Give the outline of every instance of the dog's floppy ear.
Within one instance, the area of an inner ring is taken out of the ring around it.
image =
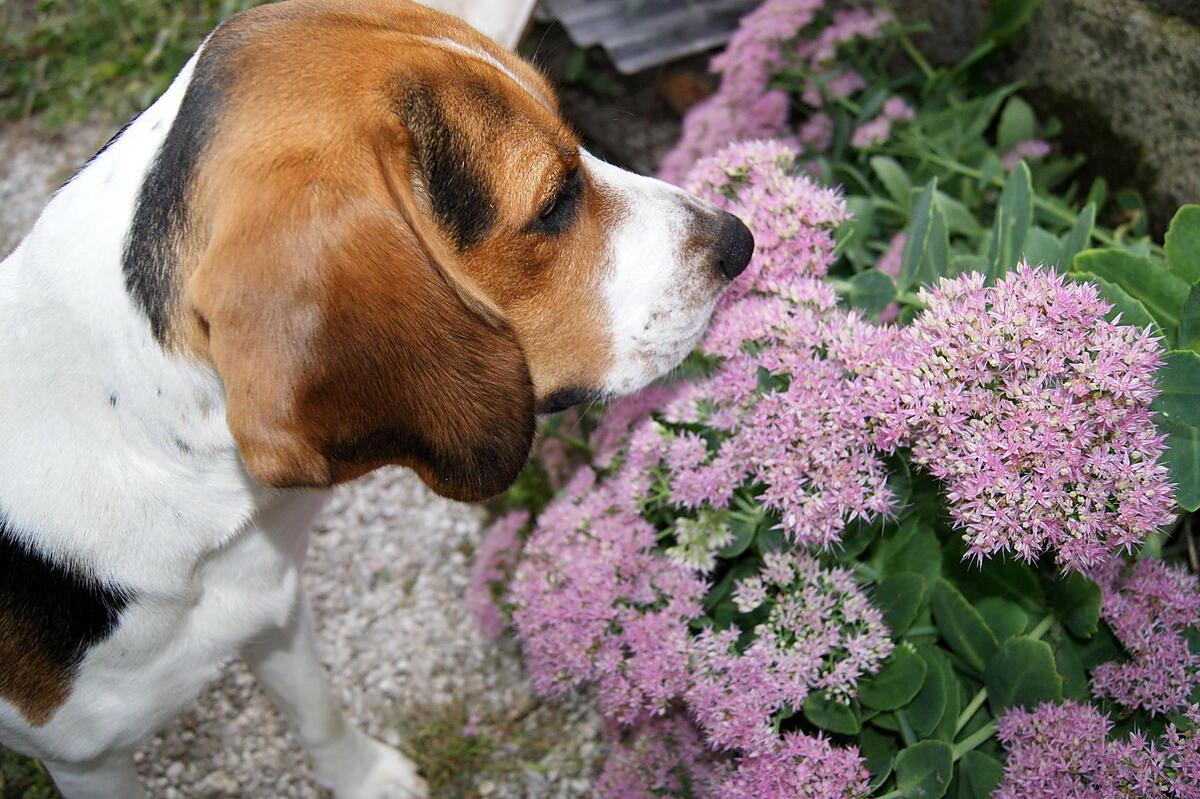
[[[525,464],[533,437],[535,400],[528,367],[513,331],[448,259],[451,255],[421,223],[406,173],[388,176],[384,170],[368,170],[372,175],[338,184],[310,179],[250,181],[240,199],[235,192],[215,204],[209,243],[187,286],[187,307],[194,315],[198,349],[206,349],[226,389],[228,423],[250,475],[265,485],[277,487],[325,486],[351,479],[387,463],[412,467],[438,494],[467,502],[487,498],[507,488]]]

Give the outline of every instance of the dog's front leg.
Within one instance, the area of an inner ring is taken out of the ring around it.
[[[318,656],[316,639],[306,596],[301,592],[296,610],[289,625],[257,641],[244,654],[246,661],[279,708],[289,717],[302,743],[312,759],[318,781],[333,792],[338,799],[422,799],[427,796],[425,784],[410,761],[398,752],[370,738],[349,724],[337,708],[327,676]]]
[[[46,760],[45,765],[59,791],[65,799],[143,799],[146,795],[136,773],[131,752],[121,751],[106,754],[86,763],[57,763]]]

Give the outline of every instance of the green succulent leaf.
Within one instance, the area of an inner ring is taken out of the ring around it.
[[[1062,676],[1058,673],[1052,650],[1046,642],[1033,639],[1027,636],[1019,636],[1005,641],[987,665],[985,677],[989,706],[994,716],[999,716],[1007,709],[1016,706],[1028,708],[1043,702],[1062,700]]]
[[[942,566],[941,546],[935,533],[925,525],[913,520],[910,527],[903,528],[897,533],[895,538],[887,542],[883,564],[882,573],[886,575],[908,572],[919,574],[930,580],[941,576]]]
[[[850,290],[847,296],[848,304],[869,316],[874,316],[896,300],[897,294],[896,284],[891,277],[875,269],[869,269],[854,276],[850,281]]]
[[[1090,685],[1079,654],[1076,644],[1064,635],[1061,641],[1057,642],[1054,649],[1056,667],[1063,680],[1063,696],[1067,699],[1072,699],[1079,702],[1087,702],[1091,700]]]
[[[894,736],[872,728],[867,728],[862,731],[858,741],[860,750],[866,766],[871,775],[871,784],[873,790],[882,784],[892,772],[895,758],[898,752],[898,747]]]
[[[856,735],[861,729],[861,721],[852,707],[827,698],[822,695],[815,693],[809,695],[805,700],[803,706],[803,712],[806,719],[816,726],[827,731],[847,735]]]
[[[1144,257],[1116,249],[1086,250],[1076,257],[1074,268],[1078,272],[1105,280],[1121,288],[1133,298],[1141,302],[1163,329],[1173,335],[1179,323],[1183,305],[1190,287],[1161,264]]]
[[[1032,107],[1025,101],[1018,96],[1012,96],[1006,103],[1000,119],[997,135],[997,147],[1000,152],[1007,152],[1022,142],[1035,138],[1036,134],[1036,120]]]
[[[1178,211],[1171,224],[1165,239],[1165,246],[1168,265],[1173,274],[1188,283],[1200,282],[1200,205],[1185,205]]]
[[[998,786],[1003,776],[1003,767],[999,761],[988,755],[975,750],[964,754],[958,763],[956,799],[988,799]]]
[[[910,722],[916,734],[921,738],[931,737],[937,729],[946,712],[951,691],[957,692],[957,688],[947,660],[935,647],[925,644],[916,647],[917,654],[926,664],[926,673],[923,685],[906,710]]]
[[[1029,616],[1016,604],[1008,600],[995,596],[982,599],[975,606],[1000,643],[1021,634],[1028,628]]]
[[[991,0],[988,13],[983,24],[980,35],[981,42],[990,42],[1000,47],[1009,42],[1027,25],[1041,0]]]
[[[1030,229],[1025,242],[1023,256],[1025,261],[1033,266],[1042,265],[1059,271],[1062,259],[1062,246],[1058,237],[1043,228],[1034,226]]]
[[[1186,511],[1193,512],[1200,509],[1200,429],[1161,418],[1155,421],[1160,432],[1166,436],[1166,451],[1162,457],[1170,472],[1171,478],[1176,486],[1176,502]]]
[[[913,650],[905,646],[899,646],[881,671],[859,684],[859,699],[865,707],[881,710],[893,710],[906,706],[917,694],[923,685],[926,674],[926,663]]]
[[[1158,373],[1158,385],[1161,392],[1153,404],[1153,409],[1159,413],[1161,418],[1177,424],[1200,426],[1200,353],[1182,350],[1169,352],[1163,358],[1163,364]]]
[[[1195,284],[1190,289],[1181,312],[1177,341],[1178,348],[1200,352],[1200,284]]]
[[[870,159],[870,166],[883,185],[889,196],[901,209],[904,213],[908,213],[911,204],[912,184],[906,171],[895,159],[885,156],[875,156]]]
[[[877,585],[875,599],[893,636],[900,637],[910,628],[916,618],[924,599],[926,581],[923,576],[910,572],[899,572],[886,578]]]
[[[1090,247],[1095,225],[1096,212],[1097,206],[1089,202],[1076,219],[1071,228],[1062,240],[1061,259],[1061,269],[1066,270],[1071,269],[1077,255]]]
[[[921,265],[924,259],[933,221],[933,203],[938,181],[934,177],[926,185],[913,204],[909,225],[906,231],[906,242],[903,254],[901,269],[897,284],[900,291],[908,291],[917,279]]]
[[[934,582],[931,598],[931,606],[939,634],[949,647],[969,666],[981,674],[998,649],[998,643],[995,635],[977,610],[971,606],[957,589],[943,578]]]
[[[1023,160],[1009,175],[998,204],[988,259],[989,263],[988,280],[993,283],[1001,278],[1016,265],[1023,251],[1033,217],[1032,176],[1027,164]]]
[[[954,759],[953,751],[950,745],[942,741],[928,740],[912,745],[900,752],[896,759],[895,768],[897,788],[906,799],[939,799],[947,793],[951,782]]]

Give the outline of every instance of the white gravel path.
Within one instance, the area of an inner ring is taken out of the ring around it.
[[[326,662],[347,712],[372,734],[394,744],[405,746],[406,731],[439,719],[466,719],[494,747],[483,772],[460,779],[459,787],[440,794],[447,799],[482,797],[545,799],[587,797],[600,751],[600,723],[582,700],[566,707],[541,704],[531,697],[513,644],[488,644],[477,635],[463,602],[472,552],[480,538],[485,511],[436,498],[410,472],[383,470],[336,491],[313,536],[306,578]],[[168,799],[307,799],[324,796],[283,720],[243,666],[233,662],[187,712],[138,753],[139,767],[153,796]],[[53,191],[106,138],[106,125],[84,125],[51,135],[31,124],[0,127],[0,254],[8,254]]]

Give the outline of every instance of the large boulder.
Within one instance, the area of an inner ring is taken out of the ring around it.
[[[1129,182],[1144,190],[1150,202],[1153,226],[1161,231],[1179,203],[1200,201],[1200,2],[1196,0],[1043,0],[1031,23],[1014,44],[1003,68],[1004,77],[1026,81],[1030,96],[1042,111],[1057,115],[1065,123],[1067,143],[1090,156],[1098,172],[1120,182]],[[955,61],[971,49],[989,4],[987,0],[895,0],[899,14],[908,21],[934,20],[934,29],[921,44],[939,60]]]

